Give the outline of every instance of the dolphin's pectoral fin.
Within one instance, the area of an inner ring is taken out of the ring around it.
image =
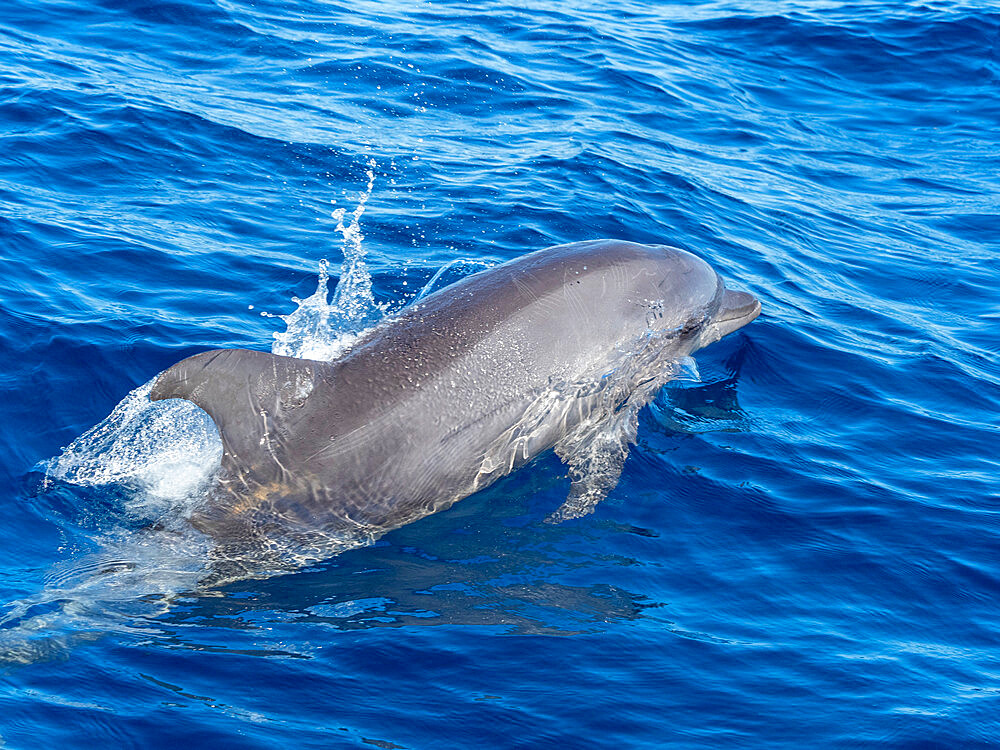
[[[550,524],[589,515],[617,484],[627,457],[629,444],[635,440],[637,428],[637,417],[641,404],[625,404],[610,420],[595,423],[586,422],[562,439],[556,446],[556,453],[568,465],[571,482],[570,492],[565,502],[545,520]]]
[[[594,439],[580,451],[567,456],[560,456],[568,463],[571,480],[570,492],[564,503],[545,520],[550,523],[557,523],[566,520],[578,518],[592,513],[595,508],[617,484],[628,452],[628,445],[616,440],[598,440]]]

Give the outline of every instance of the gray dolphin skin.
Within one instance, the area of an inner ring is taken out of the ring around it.
[[[599,239],[540,250],[463,279],[384,319],[334,362],[317,362],[240,349],[210,351],[185,359],[162,373],[154,383],[150,399],[185,398],[207,411],[219,429],[225,455],[212,492],[191,523],[222,543],[235,544],[241,539],[288,540],[302,559],[315,559],[368,543],[390,530],[446,508],[552,448],[570,466],[570,496],[551,521],[586,515],[615,486],[636,428],[636,414],[679,369],[680,359],[753,321],[761,306],[752,294],[726,289],[718,274],[703,260],[677,248]]]

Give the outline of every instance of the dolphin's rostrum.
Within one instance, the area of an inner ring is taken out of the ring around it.
[[[677,371],[678,361],[757,318],[761,305],[751,294],[726,289],[716,272],[698,257],[676,248],[599,240],[547,248],[463,279],[380,322],[334,362],[325,363],[238,349],[205,352],[181,361],[157,377],[151,399],[186,398],[208,412],[219,429],[225,451],[215,489],[192,523],[227,546],[252,537],[270,547],[279,538],[301,559],[322,557],[374,539],[387,531],[446,508],[551,448],[570,466],[571,494],[553,519],[584,516],[616,485],[636,424],[636,414]]]

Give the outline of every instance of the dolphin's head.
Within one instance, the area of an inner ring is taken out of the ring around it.
[[[663,315],[657,326],[669,331],[680,331],[675,344],[680,353],[689,354],[722,338],[754,320],[762,310],[759,301],[750,293],[726,288],[724,281],[706,261],[686,251],[670,246],[648,248],[656,253],[655,266],[656,287],[663,299]]]
[[[575,325],[586,330],[594,341],[620,341],[632,331],[665,333],[664,341],[672,355],[685,356],[716,341],[755,319],[760,311],[759,301],[749,293],[727,289],[722,279],[709,263],[690,252],[668,245],[644,245],[616,240],[596,240],[549,249],[525,258],[523,272],[518,273],[518,290],[532,283],[531,298],[544,296],[545,291],[557,288],[566,319],[565,330],[571,330]],[[546,303],[546,316],[553,317],[556,306]],[[579,341],[567,340],[566,346],[579,346]]]

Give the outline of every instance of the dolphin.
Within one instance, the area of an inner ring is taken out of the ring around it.
[[[286,543],[296,559],[319,559],[370,542],[388,531],[447,508],[552,448],[568,465],[572,483],[568,499],[549,519],[555,521],[586,515],[616,484],[636,428],[638,411],[678,372],[680,360],[752,321],[761,312],[758,300],[747,292],[729,290],[709,264],[691,253],[666,245],[649,246],[614,240],[595,240],[546,248],[465,278],[380,321],[333,362],[310,361],[245,349],[211,350],[180,361],[156,377],[150,399],[184,398],[202,408],[217,424],[224,456],[209,496],[190,521],[198,530],[232,546],[252,537],[265,546]]]

